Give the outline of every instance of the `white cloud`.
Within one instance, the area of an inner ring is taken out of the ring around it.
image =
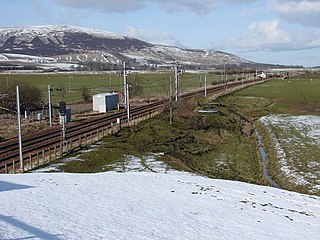
[[[262,22],[256,22],[251,24],[248,28],[248,32],[244,36],[232,39],[232,45],[237,48],[257,50],[272,50],[283,49],[286,45],[291,44],[292,40],[290,36],[280,25],[278,21],[266,21]]]
[[[217,6],[217,2],[216,1],[204,0],[200,1],[194,0],[158,0],[159,3],[163,10],[167,12],[171,12],[188,11],[199,13],[207,13],[214,10]]]
[[[73,8],[84,9],[93,9],[108,12],[113,12],[124,13],[136,10],[144,7],[145,2],[149,0],[95,0],[56,0],[59,4]]]
[[[46,8],[43,4],[44,3],[38,0],[34,0],[30,2],[30,6],[31,5],[33,9],[36,13],[37,14],[43,18],[47,19],[48,18],[52,15],[51,14],[50,10]]]
[[[254,2],[258,1],[256,0],[214,0],[216,1],[208,0],[157,0],[163,9],[168,12],[172,12],[185,11],[195,12],[201,14],[206,14],[213,11],[219,6],[223,4],[238,4]]]
[[[201,14],[205,14],[215,10],[217,6],[224,4],[241,4],[253,2],[257,2],[259,0],[214,0],[216,1],[208,0],[89,0],[55,0],[60,4],[66,6],[74,8],[83,8],[99,10],[107,12],[113,12],[124,13],[132,11],[143,8],[150,2],[156,2],[164,11],[169,12],[184,11],[195,12]]]
[[[293,0],[285,1],[275,0],[271,2],[271,9],[279,14],[279,17],[284,19],[287,21],[313,27],[319,27],[320,17],[320,0]]]
[[[320,33],[317,34],[317,35],[312,38],[314,39],[312,39],[306,43],[307,46],[311,48],[320,48]]]
[[[173,46],[178,46],[183,47],[179,40],[169,33],[163,31],[155,30],[149,30],[136,28],[132,26],[128,26],[125,30],[124,35],[125,35],[142,40],[152,43],[157,44]]]
[[[246,33],[242,36],[231,39],[231,44],[232,48],[239,50],[260,51],[279,51],[296,50],[300,50],[316,48],[320,48],[320,32],[318,31],[311,32],[307,30],[303,30],[287,31],[281,26],[279,21],[275,20],[271,21],[256,22],[251,24],[248,28]]]

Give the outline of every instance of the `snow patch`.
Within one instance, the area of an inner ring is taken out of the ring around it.
[[[260,121],[268,127],[278,157],[281,170],[285,176],[288,176],[291,182],[298,185],[310,186],[315,191],[319,190],[320,186],[314,183],[315,181],[320,179],[320,174],[319,170],[320,162],[319,155],[313,151],[320,151],[320,117],[316,116],[300,116],[278,115],[271,115],[260,118]],[[307,171],[303,172],[299,171],[297,166],[302,167],[301,159],[307,162],[307,167],[310,172]],[[314,150],[310,152],[310,147]]]
[[[320,198],[281,190],[268,187],[257,186],[244,183],[210,179],[185,173],[172,172],[168,173],[137,172],[121,173],[109,172],[97,174],[37,174],[5,175],[1,176],[0,195],[0,239],[7,239],[159,239],[225,239],[248,240],[258,238],[262,240],[270,239],[315,239],[319,238],[320,220]]]

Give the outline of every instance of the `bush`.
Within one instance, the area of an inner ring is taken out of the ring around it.
[[[91,96],[90,96],[88,88],[84,86],[82,86],[81,89],[81,94],[85,102],[89,101]]]
[[[21,111],[23,111],[27,109],[28,108],[32,109],[36,108],[40,105],[41,101],[41,91],[36,87],[28,83],[14,80],[9,81],[2,78],[2,80],[0,77],[0,84],[1,94],[6,94],[6,96],[1,99],[0,100],[0,106],[4,108],[6,108],[12,111],[16,111],[16,86],[19,86],[20,103]]]

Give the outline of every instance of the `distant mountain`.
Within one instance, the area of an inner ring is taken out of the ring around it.
[[[40,57],[46,57],[38,61],[44,63],[48,61],[65,62],[79,64],[86,64],[91,62],[103,64],[120,65],[124,61],[133,66],[163,65],[170,64],[177,61],[185,65],[196,66],[215,66],[227,64],[239,65],[244,64],[256,64],[232,54],[216,51],[205,50],[185,49],[172,46],[156,45],[133,38],[110,32],[100,30],[70,26],[34,26],[32,27],[22,27],[0,28],[0,62],[10,62],[13,57],[17,64],[21,64],[22,61],[18,61],[16,54]]]

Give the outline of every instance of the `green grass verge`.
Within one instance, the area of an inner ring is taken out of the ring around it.
[[[284,80],[273,80],[238,91],[220,99],[223,103],[233,107],[238,111],[254,120],[266,115],[275,114],[304,115],[320,115],[320,100],[319,96],[320,88],[320,73],[314,73],[305,75],[292,77]],[[320,150],[319,146],[313,144],[309,144],[310,140],[302,136],[301,133],[294,128],[283,128],[272,126],[267,126],[260,124],[257,120],[257,125],[263,138],[263,143],[268,153],[268,167],[273,179],[286,189],[304,193],[319,195],[320,191],[316,190],[320,180],[318,171],[314,166],[319,166],[320,162],[319,158]],[[282,171],[283,165],[281,159],[276,150],[275,139],[277,139],[286,155],[286,159],[287,166],[296,177],[286,174]],[[307,182],[297,180],[299,176]],[[296,144],[291,139],[299,139]],[[273,137],[269,134],[273,133]]]
[[[173,125],[169,126],[169,117],[165,114],[128,129],[125,129],[116,136],[111,136],[105,139],[103,146],[96,149],[92,152],[84,153],[79,157],[87,161],[76,161],[69,163],[62,167],[62,171],[75,172],[97,172],[110,170],[109,166],[114,163],[123,161],[125,155],[129,155],[142,156],[149,153],[156,153],[161,152],[166,154],[158,159],[164,162],[171,168],[203,174],[209,177],[241,181],[259,184],[266,184],[261,173],[261,167],[254,136],[251,126],[243,120],[223,107],[216,107],[220,114],[199,114],[193,111],[187,114],[175,113]]]

